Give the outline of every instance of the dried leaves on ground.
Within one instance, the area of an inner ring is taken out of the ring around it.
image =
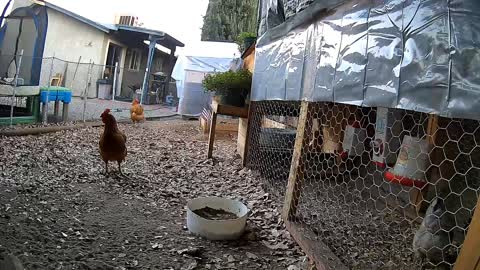
[[[249,170],[242,169],[240,160],[235,153],[235,140],[231,137],[217,140],[213,161],[205,158],[206,140],[197,130],[197,123],[177,120],[170,120],[137,125],[121,124],[119,128],[127,134],[128,157],[123,166],[125,177],[114,174],[103,176],[104,166],[98,154],[98,141],[102,128],[89,128],[36,136],[0,138],[0,252],[16,255],[27,269],[286,269],[299,266],[304,258],[298,246],[292,241],[281,220],[278,205],[269,194],[265,192]],[[187,233],[185,225],[185,205],[188,200],[201,196],[213,195],[241,200],[251,209],[247,231],[241,241],[227,242],[212,242]],[[117,171],[116,164],[111,164],[111,171]]]

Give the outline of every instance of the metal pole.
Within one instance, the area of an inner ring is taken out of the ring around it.
[[[74,74],[72,80],[70,87],[73,93],[73,86],[76,76],[80,62],[81,62],[82,56],[80,56],[76,66]]]
[[[149,42],[150,42],[149,46],[149,50],[146,69],[142,88],[142,92],[140,104],[144,104],[148,97],[149,83],[149,77],[154,56],[155,52],[156,45],[159,39],[158,38],[150,37]]]
[[[114,74],[113,86],[112,95],[112,100],[115,101],[115,97],[117,85],[118,73],[117,75],[119,64],[118,62],[115,63]]]
[[[24,52],[23,48],[20,53],[19,60],[17,67],[16,72],[14,79],[13,95],[12,98],[10,114],[10,127],[14,126],[13,125],[14,106],[15,102],[16,94],[16,89],[18,85],[18,80],[23,57]]]
[[[93,68],[94,62],[93,64],[91,58],[90,60],[88,69],[87,80],[83,96],[83,103],[84,101],[83,108],[83,112],[82,121],[84,122],[86,121],[85,116],[87,105],[87,95],[88,89],[90,85],[91,77],[91,72]]]
[[[164,96],[168,95],[169,93],[170,87],[170,83],[175,62],[175,57],[176,47],[172,47],[174,48],[170,48],[171,52],[168,60],[169,64],[168,65],[168,74],[165,88],[164,92]],[[163,96],[162,98],[164,98]]]
[[[45,103],[43,105],[43,124],[48,124],[48,116],[49,98],[49,93],[51,86],[51,79],[53,74],[53,70],[55,57],[55,53],[53,53],[49,76],[48,81],[48,86],[47,90]]]

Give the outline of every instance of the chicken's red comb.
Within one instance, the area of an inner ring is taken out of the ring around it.
[[[101,114],[100,118],[101,116],[102,118],[109,114],[111,111],[110,109],[105,109],[105,111]]]

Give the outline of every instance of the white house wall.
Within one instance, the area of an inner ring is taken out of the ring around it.
[[[53,71],[50,72],[51,64],[51,60],[45,60],[42,66],[41,85],[48,85],[50,73],[59,73],[66,74],[65,79],[65,86],[72,87],[74,96],[82,96],[85,89],[88,72],[88,64],[83,64],[79,66],[75,79],[72,84],[73,77],[79,57],[82,57],[81,63],[87,63],[91,60],[95,65],[92,74],[92,78],[90,86],[88,90],[88,97],[96,97],[96,81],[102,77],[106,54],[108,39],[107,33],[101,31],[91,26],[51,9],[48,9],[48,27],[44,54],[44,58],[55,56],[55,58],[71,62],[69,63],[57,60],[54,61]]]

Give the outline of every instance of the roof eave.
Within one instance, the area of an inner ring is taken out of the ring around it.
[[[70,11],[55,5],[49,2],[44,2],[46,7],[71,17],[77,20],[93,27],[103,32],[108,33],[110,32],[110,29],[102,25],[82,16]]]
[[[156,37],[162,37],[175,45],[175,46],[180,47],[184,47],[185,45],[181,42],[174,38],[168,34],[162,31],[155,30],[139,27],[124,25],[116,25],[119,31],[120,30],[129,31],[147,34]]]

